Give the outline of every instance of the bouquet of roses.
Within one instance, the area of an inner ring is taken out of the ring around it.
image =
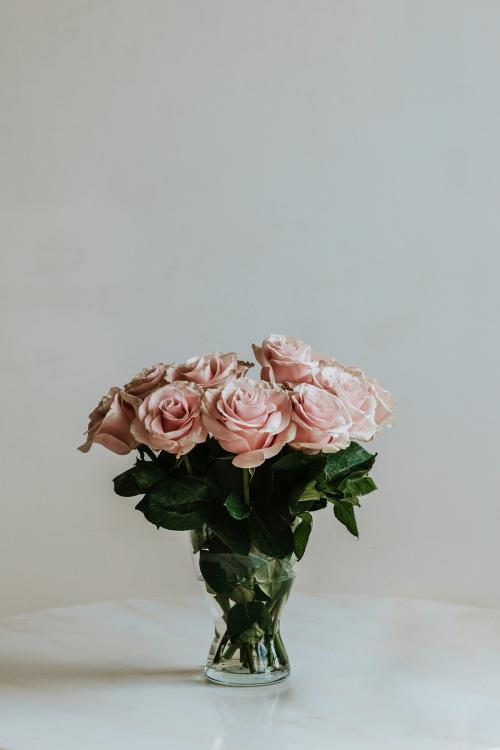
[[[194,551],[199,555],[199,570],[207,588],[222,609],[224,626],[219,628],[209,658],[209,666],[219,671],[234,661],[234,654],[239,649],[238,674],[273,674],[288,661],[278,632],[279,614],[289,590],[294,562],[303,556],[312,527],[313,513],[330,505],[336,517],[353,535],[358,535],[355,513],[360,498],[377,488],[368,474],[376,458],[358,443],[371,441],[383,425],[390,425],[395,405],[389,393],[359,369],[344,365],[329,357],[313,353],[309,345],[292,337],[271,335],[253,349],[261,370],[259,380],[247,376],[251,363],[238,360],[236,353],[216,353],[197,356],[180,365],[159,364],[143,370],[122,388],[111,388],[90,415],[86,442],[79,449],[86,453],[95,442],[118,454],[139,453],[135,465],[114,479],[114,492],[125,497],[144,495],[136,507],[156,527],[191,531]]]

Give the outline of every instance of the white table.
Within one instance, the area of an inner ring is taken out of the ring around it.
[[[213,632],[211,619],[201,594],[197,597],[111,602],[45,611],[0,619],[0,750],[258,750],[492,750],[500,747],[500,611],[427,602],[364,597],[292,595],[285,612],[282,628],[292,663],[293,677],[280,685],[248,689],[222,687],[205,683],[200,670]]]

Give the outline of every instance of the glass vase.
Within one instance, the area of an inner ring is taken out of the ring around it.
[[[215,634],[209,652],[205,669],[206,677],[212,682],[232,686],[256,686],[274,683],[285,679],[290,673],[289,658],[280,632],[280,619],[295,577],[293,566],[295,559],[286,560],[269,557],[257,551],[245,555],[232,552],[206,549],[202,547],[203,530],[191,532],[196,576],[202,585],[215,622]]]

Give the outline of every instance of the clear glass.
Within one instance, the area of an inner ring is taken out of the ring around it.
[[[191,531],[196,576],[201,583],[215,622],[215,635],[209,651],[205,672],[210,681],[224,685],[241,686],[256,686],[274,683],[287,678],[290,673],[290,664],[280,631],[280,619],[295,577],[293,566],[295,559],[283,560],[269,557],[257,552],[245,555],[224,551],[214,551],[203,548],[204,530]]]

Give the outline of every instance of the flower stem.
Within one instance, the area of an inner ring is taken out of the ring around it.
[[[187,455],[184,455],[182,458],[186,468],[187,474],[190,475],[193,473],[191,464]]]
[[[244,648],[245,658],[246,656],[247,665],[251,673],[255,673],[256,672],[256,668],[252,652],[252,648],[251,646],[247,644]]]
[[[229,638],[227,631],[222,637],[219,642],[217,649],[212,661],[213,664],[217,664],[220,662],[224,647],[225,647],[228,642]]]
[[[243,469],[243,494],[244,500],[247,505],[250,505],[250,476],[248,467]]]

